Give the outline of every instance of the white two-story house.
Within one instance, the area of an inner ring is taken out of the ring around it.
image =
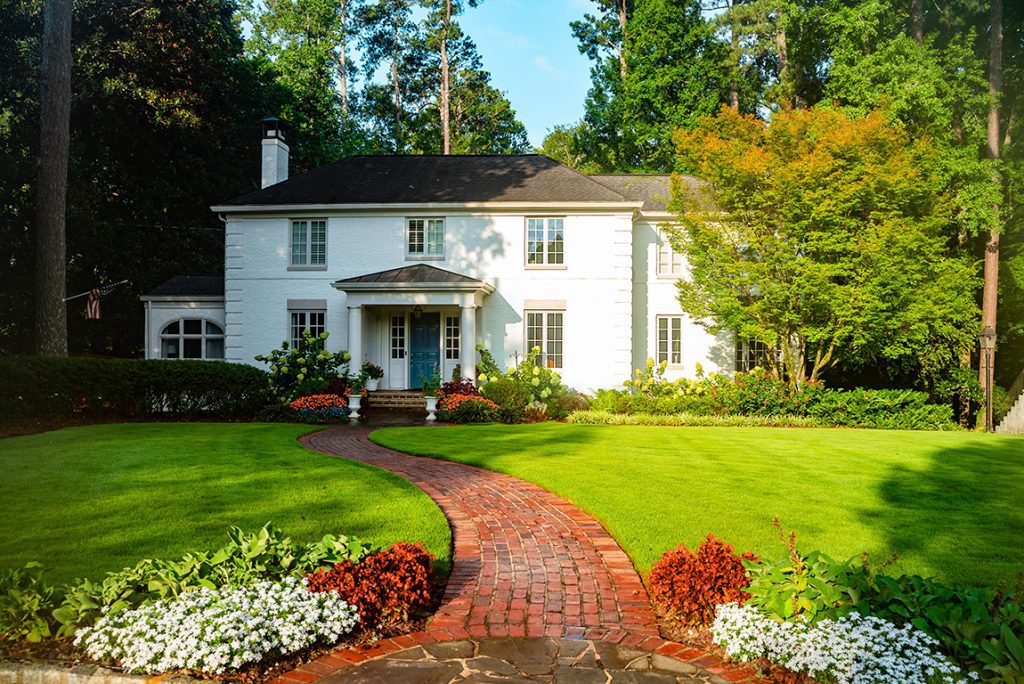
[[[543,155],[431,156],[352,156],[288,179],[287,145],[272,122],[263,133],[263,188],[213,207],[225,223],[225,276],[183,276],[171,280],[142,298],[146,307],[146,354],[148,358],[214,358],[247,364],[287,340],[294,345],[304,331],[329,332],[328,349],[347,349],[357,361],[371,361],[384,369],[383,388],[417,388],[436,371],[448,379],[458,367],[464,377],[475,377],[479,342],[507,367],[534,345],[541,348],[545,365],[560,372],[566,384],[582,389],[618,386],[649,358],[667,361],[670,375],[692,375],[699,362],[705,369],[728,371],[744,365],[749,351],[729,338],[711,336],[682,313],[676,300],[675,280],[686,276],[686,265],[662,236],[658,225],[672,219],[665,209],[669,193],[667,176],[583,175]]]

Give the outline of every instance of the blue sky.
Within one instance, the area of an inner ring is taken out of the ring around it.
[[[590,85],[590,61],[580,53],[569,26],[570,21],[580,18],[596,6],[589,0],[484,0],[478,7],[466,9],[460,20],[464,30],[475,42],[482,57],[484,66],[492,75],[492,85],[505,92],[528,131],[531,144],[539,146],[549,129],[556,125],[574,122],[582,117],[584,100]]]

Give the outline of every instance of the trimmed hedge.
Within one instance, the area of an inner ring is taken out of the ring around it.
[[[820,427],[825,425],[817,419],[799,416],[762,416],[730,415],[718,416],[681,413],[677,414],[621,414],[597,410],[576,411],[569,415],[566,421],[571,424],[598,425],[660,426],[717,427]]]
[[[45,357],[0,357],[0,421],[27,417],[69,417],[74,416],[128,418],[158,416],[174,418],[190,418],[205,414],[223,418],[252,418],[270,402],[268,376],[264,371],[248,365],[213,361],[145,360]]]

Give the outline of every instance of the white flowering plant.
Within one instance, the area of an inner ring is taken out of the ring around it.
[[[74,642],[94,658],[116,660],[128,671],[158,674],[175,670],[191,670],[216,675],[262,661],[269,657],[287,655],[317,644],[331,644],[354,629],[360,620],[356,610],[333,593],[313,593],[307,590],[304,579],[288,578],[281,582],[261,582],[246,588],[201,589],[135,609],[103,615],[94,626],[78,630]]]
[[[711,631],[714,640],[730,657],[746,662],[763,658],[798,673],[836,684],[962,684],[979,678],[973,673],[965,676],[958,666],[938,651],[939,642],[911,625],[898,626],[881,618],[853,613],[837,619],[823,619],[813,624],[802,619],[783,621],[769,615],[752,606],[732,603],[719,606]]]

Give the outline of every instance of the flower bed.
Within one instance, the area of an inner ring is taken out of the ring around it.
[[[752,607],[730,603],[720,607],[711,629],[714,639],[730,657],[746,662],[762,659],[781,665],[794,672],[837,684],[885,684],[896,682],[903,684],[959,684],[967,681],[958,667],[937,651],[938,642],[911,625],[897,626],[880,618],[855,613],[836,620],[825,619],[813,624],[805,621],[780,621]]]
[[[319,643],[330,644],[352,631],[360,620],[356,610],[336,595],[310,592],[299,579],[289,578],[281,582],[261,582],[246,588],[201,589],[135,609],[104,616],[93,626],[79,631],[74,641],[93,658],[118,660],[126,670],[154,674],[185,669],[216,675],[259,662],[272,655],[284,656]]]
[[[489,422],[494,419],[494,413],[498,408],[497,404],[490,400],[480,396],[463,394],[448,394],[442,396],[437,405],[437,415],[440,420],[459,423],[470,423]]]
[[[624,414],[598,410],[585,410],[572,412],[567,419],[568,423],[591,425],[673,426],[706,427],[817,427],[823,425],[818,419],[799,416],[717,415],[677,414]]]
[[[349,413],[345,397],[334,394],[316,394],[298,398],[290,403],[289,405],[296,418],[304,422],[321,423],[343,420],[347,419]]]

